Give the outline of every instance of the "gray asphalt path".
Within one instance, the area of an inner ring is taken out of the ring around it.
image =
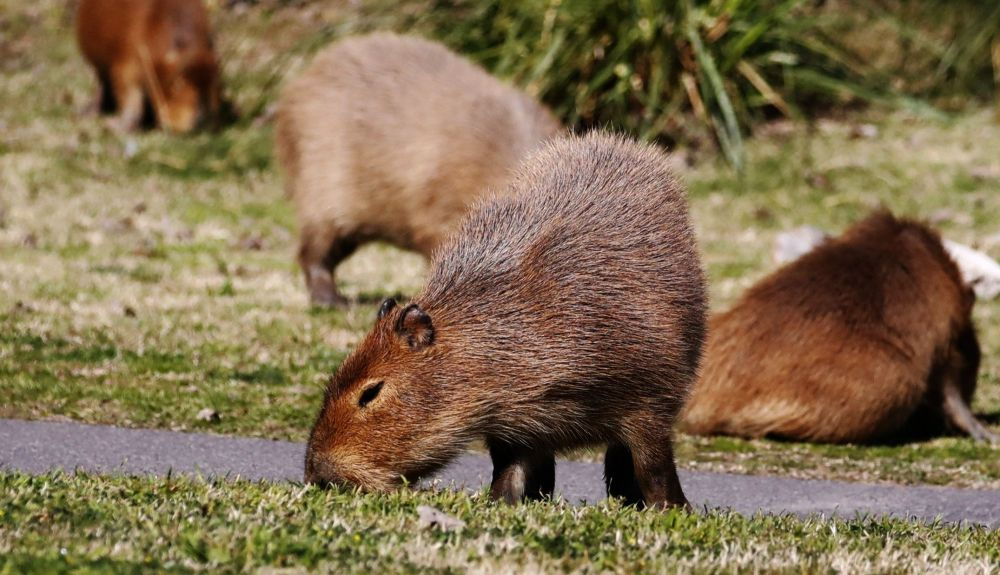
[[[290,442],[155,430],[130,429],[74,423],[0,420],[0,468],[40,474],[54,469],[81,470],[105,474],[162,475],[168,473],[275,481],[301,481],[304,444]],[[698,472],[681,472],[681,478],[686,494],[695,507],[731,509],[743,514],[764,513],[820,514],[847,517],[864,514],[923,520],[942,520],[1000,527],[1000,491],[970,490],[933,487],[907,487]],[[601,465],[593,463],[559,461],[557,465],[557,492],[569,502],[594,502],[604,498]],[[487,457],[470,453],[459,458],[433,480],[443,486],[478,489],[489,481],[491,466]]]

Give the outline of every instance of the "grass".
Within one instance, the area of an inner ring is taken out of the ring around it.
[[[848,520],[762,516],[747,518],[723,512],[705,514],[640,512],[611,502],[575,508],[561,502],[514,507],[490,503],[483,494],[404,491],[385,496],[363,496],[348,492],[263,483],[203,481],[182,478],[148,479],[56,474],[38,477],[0,473],[0,573],[195,571],[246,572],[486,572],[604,572],[910,572],[987,573],[1000,568],[1000,531],[860,517]],[[428,504],[466,523],[455,532],[422,525],[416,508]]]
[[[226,59],[227,84],[246,117],[237,125],[220,133],[177,138],[156,132],[120,137],[104,129],[100,120],[78,114],[92,95],[93,81],[74,49],[66,8],[53,0],[24,4],[0,0],[0,54],[5,75],[0,89],[0,305],[0,417],[62,419],[304,440],[328,377],[371,323],[379,297],[416,293],[426,266],[419,257],[384,246],[368,246],[346,263],[339,277],[344,291],[366,302],[338,312],[309,311],[294,260],[294,220],[272,158],[268,111],[283,73],[294,73],[329,34],[355,27],[349,7],[332,4],[298,11],[256,7],[243,14],[219,11],[219,45]],[[904,214],[935,218],[947,237],[980,247],[1000,258],[999,128],[986,109],[953,116],[931,116],[873,111],[805,124],[779,122],[763,125],[748,144],[746,169],[740,175],[696,149],[679,150],[695,220],[711,282],[713,309],[725,309],[744,289],[774,268],[768,256],[772,240],[781,230],[809,223],[836,232],[880,203]],[[682,467],[874,481],[1000,488],[1000,451],[954,436],[906,446],[818,446],[791,443],[681,437],[678,453]],[[975,311],[985,354],[974,408],[996,427],[1000,421],[1000,301],[978,303]],[[856,137],[856,125],[870,121],[879,131],[874,138]],[[206,407],[219,412],[219,421],[200,421],[196,415]],[[251,42],[265,30],[270,42]]]

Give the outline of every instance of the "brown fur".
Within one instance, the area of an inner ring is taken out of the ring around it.
[[[98,107],[102,113],[116,113],[120,129],[132,130],[155,119],[161,126],[176,132],[188,132],[204,122],[218,122],[222,105],[219,73],[207,14],[200,0],[80,0],[76,18],[77,39],[82,53],[95,70],[99,83]]]
[[[287,194],[296,206],[300,230],[299,260],[314,305],[344,305],[335,285],[333,270],[361,244],[379,239],[428,256],[468,211],[470,204],[488,189],[504,186],[517,163],[544,139],[556,134],[561,128],[551,114],[525,94],[502,83],[439,44],[417,38],[381,33],[342,40],[318,55],[301,77],[287,86],[280,99],[276,136],[277,154],[285,172]]]
[[[752,287],[732,309],[711,319],[703,373],[682,415],[681,429],[695,434],[726,434],[750,437],[769,436],[819,442],[867,442],[929,435],[946,422],[978,439],[998,438],[974,419],[968,406],[975,388],[980,352],[971,318],[974,295],[962,282],[959,271],[944,249],[937,233],[917,222],[895,218],[887,212],[878,212]]]
[[[589,444],[607,444],[606,473],[609,493],[652,505],[685,504],[671,451],[672,424],[696,375],[704,330],[705,288],[684,194],[668,170],[666,157],[655,149],[604,134],[557,139],[526,162],[506,192],[479,206],[434,258],[428,284],[409,306],[397,307],[387,299],[372,330],[339,370],[331,383],[311,436],[306,461],[306,480],[313,482],[353,483],[372,490],[389,489],[403,477],[413,481],[441,467],[475,438],[485,438],[494,463],[493,497],[509,501],[551,495],[554,478],[554,451]]]

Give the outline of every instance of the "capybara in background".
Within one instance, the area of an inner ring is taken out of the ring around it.
[[[540,142],[561,130],[556,118],[529,96],[495,79],[476,66],[438,44],[419,38],[380,33],[343,40],[321,52],[303,74],[285,88],[280,99],[277,121],[277,154],[285,172],[286,192],[296,207],[300,232],[299,260],[314,305],[331,306],[345,304],[332,275],[337,265],[363,243],[380,239],[428,256],[468,211],[471,203],[488,189],[502,187],[519,161]]]
[[[609,494],[650,506],[685,505],[672,454],[672,425],[696,376],[704,332],[706,298],[704,282],[684,194],[667,167],[667,157],[654,148],[602,134],[555,139],[523,163],[506,191],[481,204],[434,256],[427,286],[408,306],[385,300],[372,330],[342,365],[330,384],[309,441],[305,465],[305,480],[316,483],[354,484],[369,490],[387,490],[405,479],[413,481],[441,467],[475,438],[485,438],[494,464],[491,497],[509,502],[551,495],[554,481],[554,451],[590,444],[608,444],[605,473]]]
[[[731,310],[711,318],[703,371],[683,412],[680,429],[697,434],[722,434],[749,437],[773,437],[829,443],[896,441],[939,433],[946,424],[979,440],[999,440],[972,415],[969,405],[975,389],[980,351],[971,317],[975,294],[962,281],[957,267],[948,256],[937,233],[922,224],[879,211],[753,286]]]
[[[204,123],[218,123],[222,106],[220,77],[207,14],[200,0],[81,0],[77,9],[76,24],[77,39],[83,54],[95,70],[99,85],[98,108],[104,114],[117,114],[118,128],[132,131],[143,124],[150,125],[155,121],[161,126],[176,132],[187,132]]]

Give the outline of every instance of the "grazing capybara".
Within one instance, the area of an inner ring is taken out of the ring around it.
[[[200,0],[80,0],[76,16],[76,31],[80,50],[95,70],[99,84],[98,107],[101,113],[117,115],[117,127],[125,131],[156,123],[174,132],[187,132],[203,124],[219,122],[222,105],[220,77],[207,14]]]
[[[346,303],[336,287],[333,273],[337,265],[363,243],[379,240],[429,255],[467,212],[472,202],[489,189],[502,187],[521,158],[561,128],[557,120],[529,96],[489,76],[486,72],[438,44],[419,38],[380,33],[344,39],[318,55],[304,73],[284,89],[278,108],[276,142],[278,157],[285,171],[286,192],[296,208],[300,232],[299,260],[313,305],[334,306]]]
[[[475,438],[485,438],[494,466],[491,496],[508,502],[550,496],[554,487],[554,451],[590,444],[607,444],[605,475],[609,494],[652,506],[685,505],[672,454],[672,426],[697,372],[704,331],[706,297],[704,282],[684,194],[667,167],[667,157],[655,149],[603,134],[554,139],[522,164],[508,190],[481,204],[434,256],[428,284],[410,304],[399,306],[392,299],[383,302],[373,329],[345,361],[331,381],[309,441],[305,465],[305,480],[316,483],[354,484],[377,492],[427,475],[448,462]]]
[[[971,316],[975,296],[944,249],[938,234],[922,224],[879,211],[753,286],[731,310],[711,318],[702,374],[682,414],[680,429],[694,434],[722,434],[749,437],[771,436],[796,440],[837,443],[891,441],[922,437],[940,432],[946,424],[979,440],[1000,440],[976,419],[968,407],[976,385],[980,351]]]

